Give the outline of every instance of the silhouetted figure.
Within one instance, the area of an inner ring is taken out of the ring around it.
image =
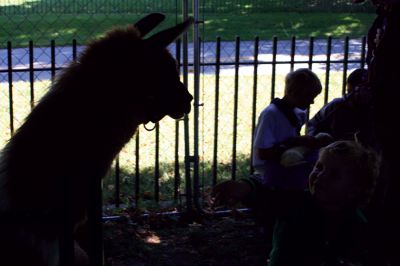
[[[192,96],[180,81],[176,62],[165,47],[172,42],[191,25],[191,19],[171,28],[158,33],[146,39],[141,39],[164,19],[163,14],[150,14],[134,25],[113,30],[100,39],[89,44],[76,61],[71,63],[54,82],[47,93],[29,115],[24,123],[1,152],[0,171],[0,265],[9,266],[38,266],[59,265],[60,225],[67,217],[76,225],[86,217],[93,190],[92,186],[105,175],[115,157],[126,143],[130,140],[139,125],[151,121],[155,123],[167,115],[176,119],[190,112]],[[88,263],[83,250],[75,244],[75,265],[84,265]]]
[[[325,105],[308,121],[307,134],[313,136],[315,136],[320,133],[327,133],[332,136],[334,140],[353,140],[355,133],[368,130],[369,121],[368,112],[369,107],[359,103],[357,96],[364,90],[364,86],[367,81],[368,75],[368,70],[359,68],[353,71],[347,78],[347,93],[341,97],[334,99]]]
[[[375,225],[375,233],[376,239],[372,241],[376,248],[376,259],[372,260],[370,265],[400,265],[400,252],[398,242],[400,238],[400,218],[398,214],[400,210],[400,179],[398,173],[399,157],[398,153],[400,146],[398,139],[397,119],[399,112],[398,108],[400,96],[400,87],[399,78],[400,68],[399,64],[400,60],[400,0],[371,0],[377,9],[377,16],[368,33],[368,69],[369,73],[368,86],[371,96],[370,105],[372,110],[369,118],[372,122],[371,143],[382,156],[382,167],[374,202],[371,211],[372,221]],[[356,2],[363,2],[363,0],[352,0]]]

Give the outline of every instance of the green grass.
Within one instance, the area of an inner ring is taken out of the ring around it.
[[[202,38],[207,41],[215,40],[217,36],[221,36],[223,40],[233,40],[236,36],[240,36],[242,40],[252,40],[256,35],[263,39],[271,39],[273,35],[281,39],[289,39],[294,35],[300,38],[307,38],[311,36],[318,38],[325,38],[330,35],[337,37],[359,37],[365,35],[376,14],[366,13],[263,13],[242,15],[232,14],[206,14],[200,18],[206,22],[200,29]],[[106,15],[102,14],[69,14],[64,15],[58,14],[47,14],[45,15],[13,16],[0,16],[0,48],[4,48],[7,41],[12,41],[15,47],[27,46],[28,40],[33,40],[35,45],[49,45],[50,40],[55,40],[57,45],[66,45],[71,44],[72,39],[77,39],[79,44],[85,44],[88,40],[100,36],[106,31],[116,26],[126,25],[135,21],[142,16],[127,14]],[[159,29],[173,25],[181,19],[171,13]]]
[[[138,0],[134,1],[118,0],[56,0],[3,0],[0,4],[0,12],[7,14],[36,13],[58,13],[63,14],[72,13],[76,14],[85,13],[134,13],[136,14],[155,11],[169,13],[181,13],[182,7],[182,1],[154,0]],[[344,0],[317,1],[313,0],[300,0],[296,1],[288,0],[271,1],[249,0],[204,0],[199,3],[200,12],[211,13],[209,12],[244,14],[271,11],[287,11],[302,12],[317,11],[340,12],[344,11],[351,12],[373,12],[374,8],[372,4],[368,1],[363,4],[351,5],[350,1]],[[189,5],[189,13],[192,7]]]
[[[200,117],[199,121],[200,169],[201,183],[206,187],[211,186],[211,173],[214,138],[215,92],[215,75],[202,75],[201,80],[201,97],[200,102],[205,104],[200,108]],[[219,115],[218,164],[218,180],[225,180],[230,178],[232,153],[234,75],[222,75],[220,79]],[[239,80],[238,122],[237,151],[237,178],[249,175],[249,163],[251,147],[251,137],[252,93],[253,75],[240,75]],[[175,121],[169,118],[165,118],[160,123],[160,184],[161,193],[160,200],[170,200],[173,194],[174,174],[174,157]],[[155,132],[147,132],[141,126],[139,131],[140,147],[140,196],[147,194],[147,198],[152,198],[154,185],[155,139]],[[120,152],[121,180],[122,201],[128,203],[134,191],[135,155],[135,141],[134,139]],[[30,105],[29,82],[16,82],[13,87],[14,93],[14,122],[17,128],[23,121],[25,116],[29,113]],[[3,98],[0,102],[0,147],[2,147],[10,137],[9,120],[8,84],[0,82],[0,94]],[[271,75],[267,73],[260,73],[258,77],[257,116],[270,101]],[[329,100],[341,94],[342,74],[334,71],[330,74],[329,87]],[[113,178],[115,173],[113,168],[104,183],[104,194],[107,202],[113,202],[114,188]],[[180,171],[183,180],[184,174],[184,147],[183,122],[180,122],[180,147],[179,151]],[[36,101],[45,92],[49,82],[44,81],[35,83]],[[283,96],[284,74],[278,74],[276,78],[276,96]],[[323,105],[324,91],[316,99],[315,103],[312,107],[310,113],[314,113]],[[193,112],[189,115],[191,128],[190,137],[193,138]],[[318,74],[323,84],[325,79],[324,74]],[[182,179],[181,190],[184,190],[184,183]],[[193,86],[189,84],[189,88],[191,91]],[[194,80],[190,75],[189,80]],[[193,144],[192,138],[189,143]]]

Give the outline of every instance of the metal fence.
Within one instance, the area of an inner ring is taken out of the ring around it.
[[[104,180],[102,192],[98,183],[99,195],[103,194],[103,209],[98,201],[94,199],[89,216],[91,265],[103,265],[102,228],[101,214],[104,220],[115,219],[120,216],[113,216],[116,207],[145,207],[162,213],[175,214],[193,207],[207,208],[207,196],[210,189],[220,181],[248,176],[252,172],[251,163],[251,143],[257,116],[272,99],[283,95],[283,81],[286,73],[301,66],[311,68],[320,78],[324,86],[323,92],[309,111],[310,116],[328,101],[344,93],[348,72],[355,68],[364,67],[366,44],[366,39],[318,39],[298,40],[294,37],[290,40],[261,40],[257,37],[252,41],[241,41],[239,37],[232,41],[223,41],[218,37],[215,42],[200,42],[201,54],[199,67],[194,67],[193,60],[189,60],[189,69],[181,71],[190,91],[194,90],[192,82],[195,72],[199,69],[200,87],[199,103],[193,108],[199,113],[197,122],[192,112],[189,116],[188,130],[182,121],[177,121],[167,118],[156,124],[154,131],[148,132],[141,128],[133,139],[119,154],[109,174]],[[84,47],[73,41],[66,47],[59,47],[52,40],[50,47],[35,47],[31,41],[28,47],[14,49],[11,42],[0,53],[0,136],[1,147],[9,139],[35,104],[46,91],[47,87],[58,72],[77,56]],[[73,254],[72,224],[64,221],[66,230],[61,239],[60,256],[64,265],[71,265]],[[186,50],[180,41],[168,48],[182,65],[184,58],[193,58],[193,45],[189,44]],[[199,142],[198,158],[187,154],[193,154],[191,142]],[[198,159],[199,167],[195,172],[193,165]],[[199,133],[194,131],[194,123],[198,123]]]
[[[168,13],[174,13],[178,10],[181,10],[182,1],[158,0],[48,0],[36,1],[14,0],[3,0],[0,5],[0,15],[16,15],[45,14],[49,13],[56,14],[109,14],[122,13],[143,14],[151,12],[155,10]],[[288,11],[303,12],[317,11],[340,12],[344,11],[349,12],[358,12],[373,11],[372,5],[368,2],[362,5],[351,5],[350,0],[300,0],[296,1],[284,0],[203,0],[200,5],[200,12],[219,13],[223,13],[227,12],[234,13],[243,13],[279,11],[288,12]]]
[[[192,125],[188,136],[184,135],[183,122],[166,119],[157,124],[154,131],[148,132],[141,128],[138,133],[120,154],[104,184],[104,206],[150,206],[154,203],[156,208],[166,210],[184,205],[187,195],[191,200],[202,201],[208,190],[219,181],[247,176],[251,173],[251,143],[257,116],[272,98],[283,95],[283,80],[286,73],[300,67],[307,67],[316,72],[324,85],[324,90],[310,110],[311,115],[328,101],[344,93],[346,77],[351,69],[364,67],[364,58],[366,46],[365,39],[318,39],[298,40],[294,37],[290,40],[265,40],[241,41],[239,37],[232,41],[222,41],[218,37],[215,42],[201,42],[200,74],[201,86],[199,113],[200,170],[197,177],[200,182],[195,184],[190,180],[185,180],[185,171],[184,162],[194,158],[185,158],[184,138],[193,139]],[[6,49],[0,51],[0,136],[1,146],[9,139],[22,122],[25,116],[45,92],[49,84],[58,72],[74,59],[83,48],[73,41],[69,47],[57,47],[53,41],[50,47],[34,47],[31,41],[29,47],[13,49],[11,41]],[[169,48],[178,61],[182,62],[182,47],[179,41]],[[188,87],[192,90],[192,77],[193,62],[189,60]],[[192,58],[193,46],[189,43],[188,52]],[[189,118],[193,123],[193,118],[191,114]]]

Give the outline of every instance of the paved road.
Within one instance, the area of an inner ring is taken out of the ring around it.
[[[29,52],[27,48],[20,48],[12,50],[12,68],[19,71],[13,74],[13,81],[29,81],[29,71],[23,71],[29,69]],[[51,56],[50,48],[42,47],[34,48],[33,54],[35,73],[35,79],[43,80],[50,79],[51,75],[50,71],[41,69],[51,67]],[[235,42],[221,42],[221,62],[228,65],[221,66],[221,74],[235,74],[235,69],[234,65],[235,59]],[[253,62],[254,56],[254,42],[246,41],[242,41],[240,45],[240,74],[253,73],[253,66],[245,63]],[[277,51],[277,55],[276,59],[278,63],[276,70],[279,73],[287,73],[290,69],[290,63],[283,63],[291,60],[291,41],[278,41]],[[259,50],[259,60],[260,64],[258,69],[259,73],[271,73],[272,49],[272,41],[260,41]],[[72,47],[56,47],[55,54],[56,54],[55,61],[56,67],[65,67],[72,59]],[[295,53],[294,62],[309,61],[309,40],[297,40],[295,44]],[[207,64],[211,64],[215,63],[216,46],[215,42],[206,42],[201,46],[203,53],[200,61]],[[325,61],[327,57],[327,40],[314,40],[313,61]],[[331,59],[333,62],[343,60],[344,56],[344,40],[332,39]],[[360,60],[361,56],[361,39],[353,39],[349,41],[349,60]],[[8,67],[7,50],[0,50],[0,82],[8,82],[8,75],[6,71]],[[313,71],[320,72],[326,71],[326,63],[313,63]],[[215,74],[215,66],[204,66],[200,69],[206,74]],[[331,71],[343,71],[343,63],[331,63]],[[189,63],[192,62],[193,54],[193,47],[189,44]],[[296,63],[294,68],[303,67],[308,67],[308,63]],[[358,67],[361,63],[349,63],[348,66],[351,69]],[[175,46],[171,44],[170,49],[173,55],[175,51]],[[78,50],[78,54],[84,47],[80,46]]]

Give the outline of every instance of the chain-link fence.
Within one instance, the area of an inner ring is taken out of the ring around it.
[[[77,40],[78,44],[86,44],[90,39],[98,37],[111,28],[128,24],[134,22],[145,14],[153,12],[162,12],[168,14],[166,21],[162,24],[160,29],[171,26],[181,21],[182,7],[182,1],[152,0],[124,0],[120,1],[112,0],[39,0],[35,1],[27,0],[1,0],[0,5],[0,49],[5,49],[7,41],[12,41],[15,47],[27,47],[29,41],[33,41],[35,46],[50,46],[50,41],[54,40],[57,46],[70,45],[73,38]],[[278,0],[233,0],[215,1],[208,0],[200,2],[200,11],[204,20],[208,20],[208,24],[203,25],[204,32],[212,31],[219,35],[219,29],[225,27],[224,20],[231,21],[233,26],[236,14],[252,13],[256,14],[268,12],[314,12],[318,11],[325,12],[364,12],[375,11],[368,0],[364,5],[351,5],[349,0],[332,1],[328,0],[304,0],[300,1]],[[279,27],[297,27],[293,24],[302,24],[302,20],[274,26]],[[258,18],[258,20],[268,19],[268,16]],[[349,19],[349,24],[358,22]]]
[[[3,0],[0,6],[0,15],[20,15],[58,13],[65,14],[118,14],[122,13],[143,14],[157,10],[168,13],[173,13],[181,9],[182,1],[174,0],[108,0],[44,0],[38,1],[16,0]],[[319,11],[330,12],[334,11],[338,12],[347,11],[356,12],[372,10],[371,4],[357,5],[352,5],[350,0],[300,0],[296,1],[284,0],[205,0],[200,2],[200,12],[218,13],[231,12],[231,13],[266,12],[275,11],[286,12],[291,11],[302,12]]]

